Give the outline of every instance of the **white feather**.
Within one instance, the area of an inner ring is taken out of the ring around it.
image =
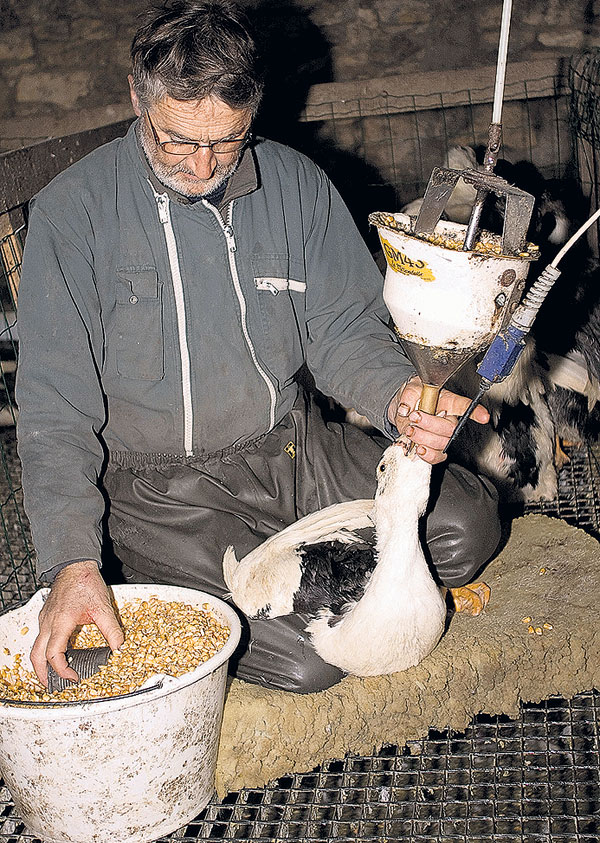
[[[349,673],[361,676],[377,675],[404,670],[417,664],[434,648],[442,634],[446,615],[445,602],[430,573],[419,539],[418,522],[428,502],[431,466],[412,455],[406,456],[403,445],[392,445],[385,451],[378,468],[380,475],[374,510],[377,539],[377,563],[362,597],[350,607],[336,624],[331,626],[332,612],[326,609],[306,627],[316,650],[323,659]]]
[[[237,605],[249,616],[273,617],[292,612],[294,596],[300,585],[301,571],[298,545],[351,537],[351,531],[375,524],[377,540],[377,563],[361,598],[349,607],[338,624],[330,625],[331,611],[326,609],[306,627],[315,648],[324,660],[356,675],[375,675],[403,670],[417,663],[434,648],[443,631],[446,612],[445,602],[431,575],[419,541],[418,524],[428,502],[431,466],[411,454],[406,455],[407,443],[388,446],[378,466],[378,487],[375,500],[360,500],[331,506],[304,518],[270,538],[238,562],[232,547],[227,548],[223,562],[225,580]]]
[[[247,616],[275,617],[291,613],[293,609],[293,598],[300,584],[301,575],[300,560],[297,551],[300,544],[337,540],[349,542],[355,540],[350,531],[372,526],[373,499],[361,499],[333,505],[312,513],[272,536],[244,557],[238,561],[233,547],[229,546],[225,552],[223,560],[224,579],[236,604]]]
[[[582,353],[574,350],[563,356],[547,354],[548,368],[548,376],[553,387],[558,387],[577,392],[585,396],[588,402],[588,411],[591,411],[600,399],[600,382],[590,377],[586,361]]]
[[[401,208],[401,212],[410,216],[418,216],[422,206],[423,202],[423,198],[418,198],[408,203]]]
[[[468,224],[476,196],[476,189],[461,178],[459,178],[445,208],[445,215],[448,220],[462,224]],[[445,159],[445,166],[460,171],[471,169],[483,169],[477,163],[475,152],[471,147],[461,146],[455,146],[448,149]]]
[[[443,218],[458,223],[467,224],[470,218],[472,207],[476,197],[476,189],[461,178],[457,182],[445,207]],[[465,170],[482,169],[477,163],[475,153],[472,148],[464,146],[453,146],[447,150],[444,161],[444,167],[461,171]],[[423,202],[423,198],[417,198],[400,209],[410,216],[418,216]]]

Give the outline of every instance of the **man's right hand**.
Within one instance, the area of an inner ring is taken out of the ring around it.
[[[95,623],[113,651],[119,648],[124,640],[124,635],[112,605],[110,594],[95,561],[74,562],[62,569],[56,577],[39,616],[39,632],[30,655],[32,665],[39,680],[47,687],[47,663],[51,664],[56,673],[63,678],[78,682],[77,673],[68,666],[65,654],[70,636],[77,626],[89,623]]]

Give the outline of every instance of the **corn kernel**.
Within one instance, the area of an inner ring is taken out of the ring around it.
[[[530,634],[534,633],[534,627],[530,625],[527,630]]]
[[[59,692],[50,695],[34,674],[23,667],[21,653],[14,656],[13,665],[0,668],[0,698],[24,701],[84,701],[88,699],[126,694],[136,690],[153,675],[160,673],[177,677],[194,670],[197,666],[217,653],[228,640],[230,629],[220,622],[207,602],[201,609],[181,603],[160,600],[151,596],[148,600],[125,603],[118,609],[126,639],[119,651],[112,654],[107,663],[96,674]],[[78,648],[106,646],[106,641],[93,623],[81,627],[69,642],[71,647]]]
[[[536,627],[535,629],[535,633],[538,635],[542,635],[543,633],[542,628],[540,627]]]
[[[546,623],[543,624],[543,628],[548,630],[552,630],[553,628],[552,624],[546,622]]]
[[[532,619],[530,616],[525,616],[527,617],[522,618],[522,622],[528,624],[530,623]]]

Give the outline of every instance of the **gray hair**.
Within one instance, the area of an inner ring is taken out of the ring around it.
[[[229,0],[168,0],[160,6],[146,13],[144,21],[134,37],[131,48],[133,87],[142,106],[146,108],[166,96],[182,101],[200,100],[212,95],[234,109],[249,109],[256,115],[262,96],[263,80],[257,56],[257,48],[247,19],[242,9]]]

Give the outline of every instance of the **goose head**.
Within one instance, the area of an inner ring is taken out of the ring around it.
[[[377,467],[377,489],[375,497],[375,510],[377,523],[377,512],[388,511],[397,503],[405,515],[416,510],[420,516],[426,508],[430,492],[430,479],[432,466],[417,456],[412,443],[408,437],[402,435],[385,450]]]

